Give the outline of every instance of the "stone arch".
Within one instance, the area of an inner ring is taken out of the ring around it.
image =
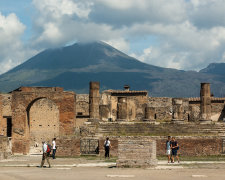
[[[52,138],[59,136],[59,109],[57,105],[55,102],[47,98],[43,97],[39,97],[34,100],[28,105],[27,110],[27,121],[29,130],[30,142],[30,154],[38,154],[42,152],[42,141],[48,141],[51,143]]]

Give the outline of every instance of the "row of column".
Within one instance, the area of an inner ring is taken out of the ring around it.
[[[200,98],[201,103],[200,106],[200,121],[203,122],[211,121],[211,99],[210,84],[208,83],[201,83]],[[90,119],[99,119],[99,112],[100,98],[100,94],[99,92],[100,86],[99,82],[90,82],[89,99],[89,109]],[[183,101],[180,99],[173,99],[173,121],[183,121],[184,119],[184,114]],[[118,100],[118,107],[117,118],[119,121],[122,120],[126,120],[127,118],[127,104],[126,97],[119,97]],[[145,110],[145,120],[148,121],[154,121],[155,119],[155,108],[153,107],[146,107]]]

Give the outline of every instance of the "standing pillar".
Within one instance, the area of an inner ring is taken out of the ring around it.
[[[125,97],[120,97],[118,98],[117,113],[117,121],[126,121],[127,119],[127,98]]]
[[[90,82],[89,97],[89,111],[90,119],[99,119],[99,112],[100,96],[99,91],[100,87],[100,83],[98,82]]]
[[[181,99],[175,99],[175,98],[172,100],[173,104],[173,117],[172,121],[176,123],[180,123],[184,122],[184,115],[183,100]]]
[[[200,121],[204,123],[205,122],[209,122],[213,121],[211,119],[211,98],[210,83],[201,83],[200,98],[201,103],[200,106],[200,119],[201,117]]]
[[[154,124],[155,120],[155,108],[153,107],[146,107],[145,110],[145,117],[144,121],[146,121],[153,122]]]

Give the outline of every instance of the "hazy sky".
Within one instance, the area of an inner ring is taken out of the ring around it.
[[[144,62],[163,67],[167,67],[188,70],[198,70],[205,67],[210,63],[215,62],[225,62],[225,0],[0,0],[0,74],[19,64],[46,48],[59,47],[71,44],[78,41],[87,42],[96,40],[100,40],[108,43],[118,49]]]

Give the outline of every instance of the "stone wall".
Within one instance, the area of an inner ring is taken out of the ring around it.
[[[162,97],[149,97],[148,100],[148,106],[150,107],[154,107],[155,109],[155,119],[158,121],[171,121],[172,117],[172,112],[173,108],[172,107],[172,98]]]
[[[222,140],[221,138],[213,137],[177,137],[176,139],[178,143],[179,147],[179,149],[178,154],[182,156],[195,156],[214,155],[221,155],[222,153]],[[157,155],[165,155],[165,143],[167,139],[167,137],[158,137],[157,139],[156,137],[157,147]]]
[[[5,159],[7,159],[11,154],[9,142],[8,138],[4,136],[0,136],[0,160]]]
[[[200,102],[191,102],[189,105],[189,112],[190,110],[189,117],[189,122],[195,122],[199,121],[200,117]]]
[[[224,153],[223,150],[223,143],[221,138],[217,137],[212,137],[208,136],[204,137],[190,136],[177,136],[176,139],[178,143],[180,148],[179,149],[178,154],[182,156],[194,156],[215,155],[220,155]],[[148,137],[139,137],[141,136],[137,137],[136,138],[138,142],[140,139],[150,139],[148,140],[154,139],[156,142],[156,154],[159,155],[166,155],[165,148],[167,137],[168,136]],[[109,137],[112,145],[112,147],[110,151],[110,155],[113,156],[119,156],[120,149],[119,151],[119,148],[118,150],[120,141],[119,141],[121,137]],[[100,155],[103,156],[105,152],[103,147],[104,143],[104,139],[100,139],[99,142]],[[129,149],[134,148],[129,146],[129,143],[126,148]],[[125,138],[124,136],[124,141],[126,141],[126,136]],[[128,140],[127,140],[128,143],[130,141]]]
[[[12,149],[13,153],[19,153],[28,154],[32,145],[30,143],[30,132],[32,116],[32,109],[39,100],[44,99],[48,100],[52,103],[57,107],[58,111],[58,118],[57,122],[58,130],[58,135],[74,135],[74,129],[76,116],[75,107],[75,92],[67,92],[63,91],[63,88],[53,87],[49,88],[45,87],[22,87],[12,92],[12,125],[13,123],[12,130]],[[42,133],[44,129],[40,125],[34,127],[36,127],[37,134],[39,130],[43,137],[45,133]],[[39,119],[32,119],[38,122],[42,120]],[[37,127],[39,128],[37,131]]]
[[[130,122],[122,123],[111,123],[101,122],[98,126],[98,134],[104,136],[169,136],[167,135],[176,136],[221,136],[219,135],[224,136],[225,132],[225,123],[205,124],[190,123],[182,124],[166,123],[154,124],[141,122],[137,123]]]
[[[12,95],[10,94],[0,94],[0,135],[7,136],[7,123],[8,119],[6,118],[11,118],[12,114],[11,106],[12,102]]]
[[[57,151],[56,155],[59,156],[63,156],[67,157],[78,156],[81,154],[80,151],[80,139],[76,137],[60,137],[60,138],[56,140],[57,147]]]
[[[42,99],[36,100],[32,106],[31,105],[29,116],[30,114],[29,123],[28,121],[30,128],[30,154],[37,154],[42,152],[42,141],[44,141],[51,142],[54,137],[58,137],[59,135],[59,110],[56,104],[52,101],[48,99],[44,98]]]
[[[143,137],[122,137],[124,138],[119,138],[118,143],[118,154],[117,167],[148,167],[157,165],[156,152],[156,143],[154,139]]]
[[[105,91],[101,96],[101,102],[100,100],[101,105],[101,109],[100,114],[101,120],[106,121],[110,120],[111,121],[118,121],[116,120],[125,121],[141,121],[146,118],[145,117],[145,109],[147,102],[147,98],[148,98],[146,94],[141,94],[140,96],[139,91],[130,91],[126,94],[127,91],[118,91],[118,92],[119,93],[114,95],[113,93],[117,92],[117,91],[112,91],[108,90],[110,91]]]
[[[212,121],[216,122],[219,121],[223,121],[223,120],[225,117],[225,104],[221,102],[222,103],[211,103],[211,117]]]
[[[83,116],[89,116],[89,94],[77,94],[76,97],[76,113],[77,113],[76,115],[80,117]]]
[[[110,152],[110,156],[118,156],[118,138],[113,137],[109,137],[111,138],[109,139],[112,147],[111,146]],[[105,153],[104,145],[105,139],[100,138],[99,141],[99,153],[101,157],[104,157]]]

